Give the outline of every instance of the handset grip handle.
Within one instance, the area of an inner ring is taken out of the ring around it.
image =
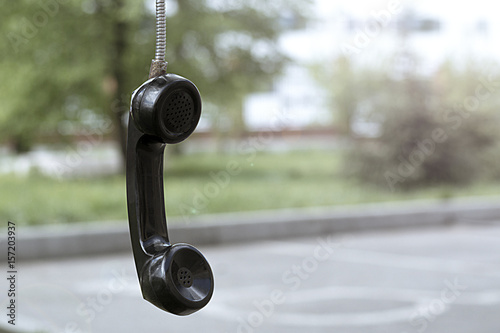
[[[210,266],[202,254],[195,248],[187,244],[179,244],[171,245],[169,241],[164,201],[163,178],[163,168],[164,150],[167,143],[178,143],[187,138],[195,129],[201,114],[201,100],[197,88],[188,80],[174,74],[168,74],[151,79],[137,89],[132,98],[128,129],[127,154],[127,199],[130,233],[137,272],[144,298],[163,310],[179,315],[187,315],[200,309],[208,303],[213,293],[214,281]]]

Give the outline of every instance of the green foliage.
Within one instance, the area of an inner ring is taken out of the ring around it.
[[[114,28],[118,22],[127,22],[132,28],[123,32],[128,40],[136,40],[142,34],[139,25],[151,16],[135,1],[128,0],[123,8],[119,5],[119,1],[104,1],[50,0],[37,2],[18,0],[2,7],[3,17],[0,28],[5,37],[0,45],[2,56],[1,70],[7,79],[3,80],[0,92],[0,98],[4,101],[2,115],[0,119],[0,139],[10,139],[32,142],[41,136],[54,135],[58,136],[58,126],[61,120],[80,121],[81,112],[89,110],[109,118],[111,113],[109,87],[115,81],[112,64],[117,58],[114,52]],[[125,86],[130,89],[143,79],[145,65],[140,63],[140,59],[147,57],[153,41],[150,38],[148,47],[125,48],[123,58],[129,60],[122,65],[127,67],[127,75],[123,78]],[[127,15],[127,10],[133,11],[134,15]]]
[[[154,55],[155,21],[151,8],[154,4],[153,0],[47,0],[35,2],[26,0],[3,1],[0,30],[5,38],[0,39],[0,67],[3,77],[0,87],[2,110],[0,114],[0,141],[9,140],[25,150],[41,136],[61,136],[58,131],[61,120],[82,121],[82,112],[92,112],[102,121],[113,121],[117,136],[124,144],[122,116],[127,112],[131,92],[147,78],[150,62]],[[210,109],[218,116],[228,117],[236,126],[241,115],[241,100],[244,95],[255,90],[267,88],[286,60],[278,50],[275,41],[286,27],[280,23],[281,14],[287,10],[302,18],[309,0],[280,1],[268,2],[263,0],[250,3],[236,0],[207,1],[203,0],[183,0],[170,2],[177,5],[169,8],[167,58],[170,64],[169,71],[188,77],[197,84],[207,105],[216,105]]]
[[[167,57],[169,61],[169,70],[189,78],[197,84],[205,101],[217,107],[207,109],[216,128],[223,124],[230,124],[236,132],[244,129],[242,118],[242,98],[250,92],[269,89],[273,79],[281,70],[286,60],[279,50],[276,42],[278,37],[287,27],[281,24],[283,13],[289,11],[299,19],[304,19],[310,0],[276,1],[271,2],[263,1],[222,0],[218,1],[196,0],[178,1],[178,12],[167,21],[168,31],[173,32],[168,35]]]
[[[493,176],[493,170],[497,169],[498,153],[490,155],[499,148],[500,139],[498,124],[499,119],[497,111],[500,107],[500,86],[491,74],[497,67],[490,64],[487,69],[475,67],[470,64],[460,69],[447,63],[432,77],[419,77],[411,71],[405,72],[403,76],[382,78],[370,99],[370,117],[379,120],[380,134],[376,139],[364,139],[353,143],[346,160],[346,172],[364,181],[377,184],[388,189],[413,189],[417,187],[440,184],[465,184]],[[358,105],[366,101],[360,100]]]

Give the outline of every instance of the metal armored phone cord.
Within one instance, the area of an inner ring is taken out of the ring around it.
[[[149,77],[152,78],[166,73],[168,63],[167,63],[165,58],[166,48],[166,7],[165,0],[156,0],[156,43],[155,58],[152,62]]]

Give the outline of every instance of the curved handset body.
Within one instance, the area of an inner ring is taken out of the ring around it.
[[[196,248],[187,244],[171,244],[168,235],[164,200],[163,177],[163,165],[165,144],[175,144],[184,140],[195,130],[201,115],[201,98],[195,85],[185,78],[172,74],[167,74],[150,79],[135,91],[132,97],[128,128],[127,153],[127,199],[130,233],[137,272],[144,298],[163,310],[179,315],[188,315],[204,307],[210,300],[213,292],[214,282],[212,271],[206,259]]]

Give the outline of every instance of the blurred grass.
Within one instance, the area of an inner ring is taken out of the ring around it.
[[[486,183],[465,187],[434,187],[411,192],[393,192],[368,186],[340,176],[341,158],[339,153],[331,152],[312,151],[281,154],[261,153],[254,155],[215,155],[201,154],[175,157],[166,161],[165,193],[168,215],[173,216],[283,208],[325,206],[418,199],[458,197],[482,195],[497,195],[500,191],[500,184]],[[26,177],[7,175],[0,176],[0,216],[5,220],[10,220],[22,225],[49,224],[86,221],[124,220],[127,216],[126,207],[125,176],[118,176],[89,179],[74,179],[59,181],[34,173]],[[213,174],[226,174],[228,163],[239,171],[237,175],[226,177],[220,176],[219,185],[214,179]]]

